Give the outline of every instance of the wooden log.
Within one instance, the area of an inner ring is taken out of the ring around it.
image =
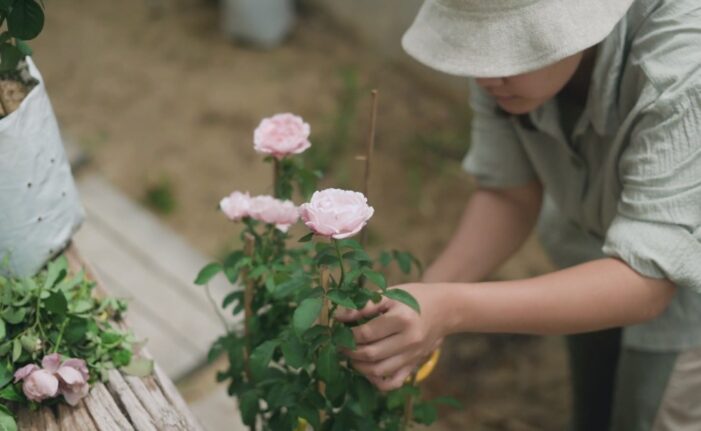
[[[58,405],[58,425],[61,430],[90,431],[99,431],[84,403],[82,402],[73,407],[62,403]]]
[[[186,403],[173,383],[161,367],[157,364],[155,364],[154,371],[154,377],[168,401],[182,414],[187,423],[188,427],[187,429],[191,431],[205,431],[202,426],[192,413],[189,407]]]
[[[168,401],[161,391],[158,385],[153,377],[149,377],[141,378],[133,376],[124,376],[126,381],[133,392],[147,411],[156,425],[157,430],[180,431],[189,431],[187,427],[187,421],[175,409]]]
[[[89,394],[84,401],[99,431],[134,431],[133,427],[121,411],[104,384],[100,383],[96,383],[92,388]]]
[[[154,422],[147,411],[133,392],[120,372],[116,370],[110,370],[108,374],[109,376],[109,381],[107,385],[114,398],[119,400],[122,406],[126,411],[134,427],[138,431],[156,431],[157,429]]]

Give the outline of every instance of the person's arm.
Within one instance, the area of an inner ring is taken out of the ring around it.
[[[567,334],[640,323],[654,318],[665,310],[675,291],[675,287],[669,280],[644,277],[618,259],[606,258],[534,278],[514,281],[479,283],[436,283],[428,287],[419,283],[397,286],[413,294],[421,305],[420,315],[401,303],[385,299],[377,304],[371,304],[359,311],[346,311],[336,316],[339,321],[353,321],[362,317],[379,316],[366,324],[353,328],[358,349],[347,353],[356,368],[362,372],[381,389],[386,390],[398,387],[421,359],[434,348],[437,341],[446,335],[458,332],[495,332],[541,334]]]
[[[542,199],[542,185],[537,181],[532,181],[524,186],[503,189],[487,188],[478,188],[468,202],[457,229],[448,245],[435,261],[431,264],[424,274],[423,282],[472,282],[484,279],[499,265],[507,259],[521,246],[532,230],[540,210]]]

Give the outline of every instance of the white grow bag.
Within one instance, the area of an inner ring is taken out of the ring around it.
[[[16,111],[0,120],[0,273],[10,273],[19,276],[31,275],[37,272],[47,261],[63,249],[84,219],[84,212],[82,208],[63,146],[58,125],[41,76],[31,59],[27,57],[29,73],[39,82],[29,93]],[[5,262],[9,258],[9,269]]]

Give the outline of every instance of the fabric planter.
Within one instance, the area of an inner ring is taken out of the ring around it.
[[[16,111],[0,120],[0,273],[10,273],[17,276],[33,275],[50,259],[63,249],[84,219],[84,212],[82,208],[63,146],[56,118],[49,100],[42,77],[31,59],[27,57],[28,71],[32,78],[39,82],[32,89]]]
[[[270,48],[280,43],[289,32],[293,24],[295,16],[293,0],[220,0],[223,30],[228,36],[263,47]]]

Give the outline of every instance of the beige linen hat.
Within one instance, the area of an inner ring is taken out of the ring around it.
[[[425,0],[413,24],[403,36],[402,45],[406,52],[420,62],[432,68],[449,74],[476,77],[499,77],[516,75],[541,68],[594,45],[604,39],[628,10],[634,0]]]

